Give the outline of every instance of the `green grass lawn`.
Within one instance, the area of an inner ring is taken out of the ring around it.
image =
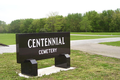
[[[71,50],[71,65],[72,67],[76,67],[76,69],[67,71],[63,71],[49,75],[45,75],[42,77],[35,77],[27,79],[22,77],[19,77],[18,74],[19,73],[21,72],[21,65],[16,62],[16,53],[10,53],[0,54],[0,80],[119,80],[120,78],[120,59],[113,58],[101,56],[99,55],[93,55],[86,53],[74,50]],[[0,43],[3,43],[8,45],[13,44],[15,44],[15,34],[0,34]],[[45,68],[54,65],[54,58],[50,58],[52,59],[39,60],[38,63],[38,68]],[[79,36],[71,36],[71,40],[88,39],[104,38],[113,37],[111,36]],[[118,45],[120,42],[117,42]]]
[[[6,44],[7,45],[16,44],[16,40],[15,36],[17,35],[10,33],[5,33],[7,34],[3,33],[5,34],[0,34],[0,43]],[[104,38],[118,37],[120,37],[120,36],[77,36],[71,35],[70,39],[71,37],[71,40],[78,40],[91,39]]]
[[[115,41],[117,42],[104,42],[99,44],[102,44],[114,46],[120,46],[120,41]]]
[[[15,38],[15,34],[9,33],[3,33],[5,34],[0,34],[0,43],[6,44],[7,45],[16,44]]]
[[[120,35],[120,32],[70,32],[70,34],[80,34],[93,35]]]
[[[71,50],[71,67],[75,67],[77,68],[73,70],[63,71],[49,75],[45,75],[41,77],[35,77],[27,79],[22,77],[19,77],[18,74],[21,70],[20,69],[20,63],[19,65],[16,61],[16,55],[15,53],[11,53],[1,54],[0,57],[0,80],[119,80],[120,78],[120,59],[113,58],[100,56],[101,55],[92,55],[82,52],[74,50]],[[51,59],[39,60],[38,63],[38,68],[43,68],[48,67],[54,65],[54,60],[52,57]]]
[[[73,40],[79,40],[92,39],[105,38],[111,38],[116,37],[120,37],[120,36],[77,36],[71,35],[70,39]]]

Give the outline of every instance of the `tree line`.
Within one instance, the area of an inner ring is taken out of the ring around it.
[[[65,17],[61,16],[63,15],[59,15],[56,13],[51,13],[47,18],[33,19],[32,18],[28,19],[18,19],[13,21],[9,24],[7,24],[3,21],[0,21],[0,33],[31,33],[48,32],[69,32],[67,31],[74,32],[120,32],[120,9],[115,9],[117,10],[105,10],[101,13],[97,13],[96,11],[92,11],[86,12],[86,13],[82,15],[81,13],[75,13],[69,14]]]

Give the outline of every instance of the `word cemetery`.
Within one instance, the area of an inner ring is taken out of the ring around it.
[[[39,60],[51,58],[55,58],[55,65],[56,67],[69,68],[70,66],[70,33],[68,32],[63,32],[59,33],[35,33],[31,34],[33,33],[27,34],[16,34],[16,43],[17,59],[17,63],[21,63],[21,73],[24,74],[33,76],[37,76],[38,75],[37,62],[36,60]]]
[[[53,53],[57,52],[57,48],[51,48],[51,49],[39,50],[39,55],[44,54]]]

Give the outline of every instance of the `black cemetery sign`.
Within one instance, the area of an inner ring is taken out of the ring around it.
[[[16,43],[17,59],[17,63],[21,63],[21,72],[24,74],[35,76],[37,76],[37,64],[36,60],[39,60],[51,58],[55,58],[55,66],[59,67],[68,68],[70,67],[70,55],[69,57],[70,53],[70,34],[69,32],[66,32],[62,33],[35,33],[31,34],[33,33],[27,34],[16,34]]]

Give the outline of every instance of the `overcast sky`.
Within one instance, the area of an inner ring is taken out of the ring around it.
[[[104,10],[111,10],[109,9],[116,10],[118,8],[120,8],[120,0],[0,0],[0,20],[4,21],[8,24],[12,22],[11,21],[18,19],[22,19],[31,18],[36,19],[48,17],[46,16],[52,12],[58,12],[60,16],[61,15],[66,16],[70,13],[80,13],[84,14],[86,12],[94,10],[98,12],[99,13],[103,11]]]

